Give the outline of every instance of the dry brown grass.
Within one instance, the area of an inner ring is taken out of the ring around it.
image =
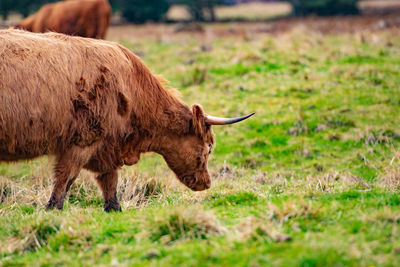
[[[367,190],[373,187],[380,187],[395,191],[400,189],[400,152],[393,150],[393,158],[387,163],[379,174],[376,183],[370,184],[359,177],[346,173],[340,173],[331,169],[325,173],[316,173],[302,178],[291,172],[285,173],[275,172],[277,173],[258,172],[251,174],[245,169],[224,165],[217,169],[211,169],[210,172],[213,178],[213,188],[209,191],[193,193],[182,185],[168,170],[163,174],[150,175],[146,173],[141,174],[134,168],[125,168],[121,170],[118,188],[118,196],[124,209],[143,207],[154,201],[162,202],[169,196],[179,196],[179,201],[193,204],[200,203],[208,198],[215,191],[222,195],[235,192],[250,191],[261,197],[265,197],[272,192],[276,193],[323,192],[333,192],[344,191],[350,188],[357,188],[361,190]],[[17,206],[29,205],[41,208],[45,206],[52,190],[52,181],[51,164],[45,159],[41,159],[42,164],[31,164],[32,173],[24,178],[15,178],[11,175],[7,177],[0,176],[0,203],[11,204],[8,209],[0,209],[0,214],[6,215],[7,211]],[[66,202],[70,202],[72,206],[101,201],[101,193],[90,172],[82,171],[66,196]],[[290,216],[292,210],[301,210],[306,203],[301,207],[296,206],[280,208],[283,214],[275,214],[278,208],[269,207],[273,214],[281,222],[285,216]]]
[[[400,222],[400,215],[399,213],[394,211],[388,207],[384,207],[383,209],[379,210],[376,211],[371,214],[365,214],[365,212],[362,216],[362,221],[367,222],[373,223],[379,221],[379,222],[388,223],[399,224]]]
[[[296,200],[284,202],[282,206],[278,206],[272,203],[269,203],[268,206],[267,218],[271,220],[275,220],[280,224],[282,224],[293,218],[310,218],[314,217],[318,215],[317,209],[313,208],[311,200],[305,200],[300,197]]]
[[[378,183],[377,184],[382,187],[393,192],[397,192],[400,188],[400,151],[393,149],[393,156],[391,160],[384,166],[383,170],[380,174],[377,179]]]
[[[167,218],[164,216],[155,218],[151,223],[151,232],[144,234],[150,237],[150,239],[164,243],[168,243],[179,240],[196,239],[205,239],[210,236],[222,235],[222,234],[226,233],[226,228],[222,226],[219,221],[212,212],[203,210],[200,206],[196,206],[184,210],[176,209],[168,213]]]
[[[30,174],[22,178],[12,175],[15,170],[11,167],[7,176],[0,176],[0,203],[4,204],[21,205],[27,205],[40,207],[44,207],[50,196],[52,188],[52,161],[45,158],[29,163],[30,169]],[[156,200],[166,196],[168,190],[175,191],[184,190],[184,187],[175,179],[171,173],[164,175],[157,179],[153,177],[145,177],[137,173],[136,168],[123,168],[120,172],[118,191],[118,196],[123,207],[127,208],[145,206],[151,200]],[[94,174],[84,170],[79,174],[78,178],[72,186],[66,197],[66,203],[69,199],[78,204],[82,201],[90,201],[101,198],[101,192],[93,178]],[[14,166],[16,169],[26,163],[18,163]],[[6,209],[1,209],[0,214],[6,212]]]
[[[0,253],[23,253],[29,251],[34,251],[48,245],[49,240],[59,232],[62,231],[66,235],[67,235],[71,244],[73,243],[82,247],[82,249],[86,249],[90,247],[91,237],[89,233],[85,227],[81,225],[87,220],[84,216],[76,214],[73,218],[64,218],[55,214],[49,214],[42,211],[34,217],[27,223],[1,244],[0,245]]]
[[[240,224],[237,225],[236,230],[236,236],[233,237],[242,240],[250,240],[248,239],[263,241],[284,242],[292,240],[291,236],[281,233],[274,224],[270,221],[263,220],[253,216],[246,218],[246,220]]]
[[[369,189],[371,186],[361,178],[353,175],[349,174],[340,173],[336,171],[330,171],[324,174],[318,175],[310,175],[306,177],[305,183],[311,192],[329,192],[342,191],[352,187],[356,187],[360,189]]]

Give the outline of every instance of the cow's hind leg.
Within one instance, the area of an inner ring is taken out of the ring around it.
[[[64,198],[68,189],[76,178],[84,164],[88,161],[91,155],[92,149],[88,148],[73,147],[67,152],[59,157],[55,166],[54,171],[54,184],[53,191],[46,207],[47,209],[51,209],[56,208],[61,210],[63,207]]]
[[[112,172],[104,173],[96,177],[96,180],[100,187],[102,191],[104,200],[104,209],[106,212],[115,211],[121,211],[121,207],[118,201],[117,196],[117,192],[118,176],[117,171],[110,171]]]

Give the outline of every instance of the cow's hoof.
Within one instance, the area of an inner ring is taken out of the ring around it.
[[[62,210],[63,208],[63,203],[62,199],[61,201],[54,200],[56,199],[51,198],[48,202],[46,206],[46,210],[53,210],[55,208],[59,210]]]
[[[59,210],[62,210],[63,208],[63,204],[56,203],[52,202],[48,202],[48,204],[46,206],[46,210],[53,210],[55,208]]]
[[[121,207],[119,203],[111,202],[111,203],[109,202],[104,205],[104,211],[107,212],[120,212],[122,211]]]
[[[47,210],[53,210],[54,209],[54,205],[51,203],[47,203],[46,207],[44,208]]]

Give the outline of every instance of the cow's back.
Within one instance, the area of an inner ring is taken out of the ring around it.
[[[56,154],[72,145],[86,146],[100,141],[107,136],[115,136],[122,132],[126,121],[125,114],[120,114],[118,105],[123,97],[129,97],[130,92],[125,78],[131,70],[131,65],[124,54],[115,44],[96,40],[67,36],[53,33],[45,34],[34,34],[17,30],[0,31],[0,160],[16,160],[20,158],[34,157],[45,154]]]

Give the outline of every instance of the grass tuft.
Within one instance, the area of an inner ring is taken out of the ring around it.
[[[281,224],[286,222],[291,219],[295,218],[312,219],[318,217],[318,212],[312,205],[311,200],[307,201],[301,198],[294,201],[289,201],[285,202],[281,205],[277,205],[273,203],[268,203],[268,208],[267,217],[271,220],[275,220]]]
[[[170,243],[178,240],[197,239],[207,239],[211,236],[215,236],[223,234],[226,230],[225,229],[211,212],[206,212],[200,209],[191,208],[183,211],[177,209],[171,212],[164,218],[160,218],[156,219],[153,225],[154,229],[150,234],[150,238],[154,241],[158,241],[164,243]]]
[[[276,230],[274,224],[268,221],[264,221],[258,218],[254,217],[249,217],[246,221],[242,223],[237,226],[238,238],[240,240],[248,240],[274,242],[287,242],[292,240],[292,237],[286,234],[284,234]]]
[[[61,219],[56,217],[39,216],[36,220],[30,222],[19,230],[15,231],[12,237],[7,240],[2,247],[2,250],[11,253],[23,252],[30,251],[34,251],[43,247],[47,246],[49,239],[53,236],[60,230],[61,224]]]

